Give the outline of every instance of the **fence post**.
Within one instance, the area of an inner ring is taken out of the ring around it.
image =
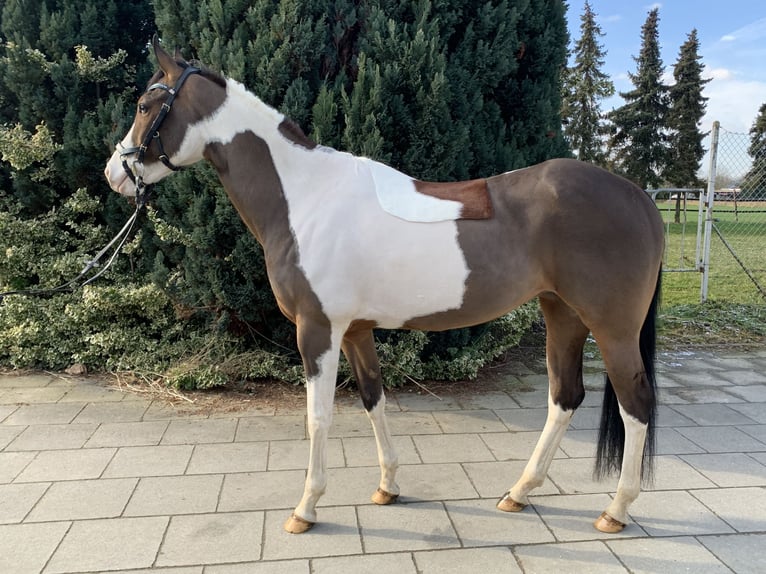
[[[713,219],[713,208],[715,193],[715,182],[717,173],[717,161],[720,123],[714,120],[711,138],[710,159],[708,181],[705,203],[706,214],[705,216],[704,237],[701,264],[702,277],[700,297],[701,304],[707,301],[710,258],[710,248]]]

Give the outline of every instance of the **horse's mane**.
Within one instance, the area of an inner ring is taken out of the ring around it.
[[[224,76],[218,72],[210,69],[196,59],[189,62],[182,60],[177,61],[178,65],[184,68],[191,66],[199,69],[202,76],[225,88],[226,86],[226,80]]]

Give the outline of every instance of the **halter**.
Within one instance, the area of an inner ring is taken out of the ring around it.
[[[138,164],[142,165],[145,153],[152,141],[156,140],[159,151],[159,160],[169,169],[173,171],[179,171],[181,167],[173,165],[164,149],[159,133],[159,129],[166,117],[180,89],[190,75],[200,73],[200,69],[189,65],[183,71],[180,77],[172,88],[163,83],[155,83],[149,86],[146,92],[150,92],[156,89],[160,89],[165,91],[170,95],[162,105],[159,113],[155,118],[139,146],[125,148],[120,142],[116,146],[122,159],[122,166],[130,180],[136,185],[136,203],[141,203],[143,193],[147,187],[143,182],[142,174],[136,174],[128,163],[128,156],[138,155],[133,165]]]

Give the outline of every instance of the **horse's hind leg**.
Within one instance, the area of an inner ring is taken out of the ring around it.
[[[584,390],[582,378],[582,357],[583,347],[589,331],[572,308],[567,305],[556,294],[547,293],[540,295],[540,303],[544,316],[547,330],[546,345],[546,354],[549,382],[548,415],[543,431],[531,457],[528,462],[521,477],[498,503],[498,509],[505,511],[520,511],[528,504],[528,493],[543,483],[552,460],[576,408],[580,405],[584,397]]]
[[[380,486],[372,496],[372,502],[383,505],[394,502],[398,497],[400,491],[395,479],[398,461],[385,414],[386,397],[383,391],[381,372],[374,344],[372,331],[368,329],[347,332],[343,340],[342,349],[351,366],[359,387],[363,404],[372,424],[376,442],[381,474]]]
[[[601,476],[619,467],[620,476],[615,497],[605,511],[593,524],[601,532],[613,533],[621,531],[628,523],[628,507],[639,495],[643,469],[649,470],[651,458],[644,459],[645,452],[651,456],[653,441],[653,421],[655,405],[655,394],[651,370],[647,374],[637,338],[625,340],[604,340],[596,334],[608,374],[607,388],[605,394],[597,460],[596,475]]]

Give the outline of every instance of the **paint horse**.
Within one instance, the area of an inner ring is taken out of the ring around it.
[[[316,506],[326,487],[326,451],[340,351],[345,354],[353,370],[376,440],[382,477],[372,502],[389,505],[401,493],[396,481],[397,460],[385,414],[385,398],[373,336],[373,328],[441,330],[470,326],[496,318],[537,296],[547,325],[548,414],[542,434],[521,477],[497,503],[501,511],[521,511],[529,502],[529,492],[541,484],[574,411],[583,401],[582,354],[587,335],[592,333],[602,353],[608,375],[597,455],[597,471],[621,473],[615,497],[594,524],[601,532],[619,532],[628,521],[628,507],[638,496],[644,471],[649,469],[656,399],[653,369],[655,319],[663,244],[663,226],[653,202],[640,188],[599,168],[573,160],[559,159],[485,179],[458,183],[424,183],[375,161],[314,144],[298,127],[238,83],[169,55],[154,39],[154,49],[160,68],[139,100],[134,123],[106,165],[105,174],[112,188],[127,197],[181,168],[204,159],[211,163],[243,221],[263,246],[269,279],[280,309],[296,326],[298,347],[305,367],[310,453],[304,495],[284,526],[292,534],[308,530],[317,520]]]

